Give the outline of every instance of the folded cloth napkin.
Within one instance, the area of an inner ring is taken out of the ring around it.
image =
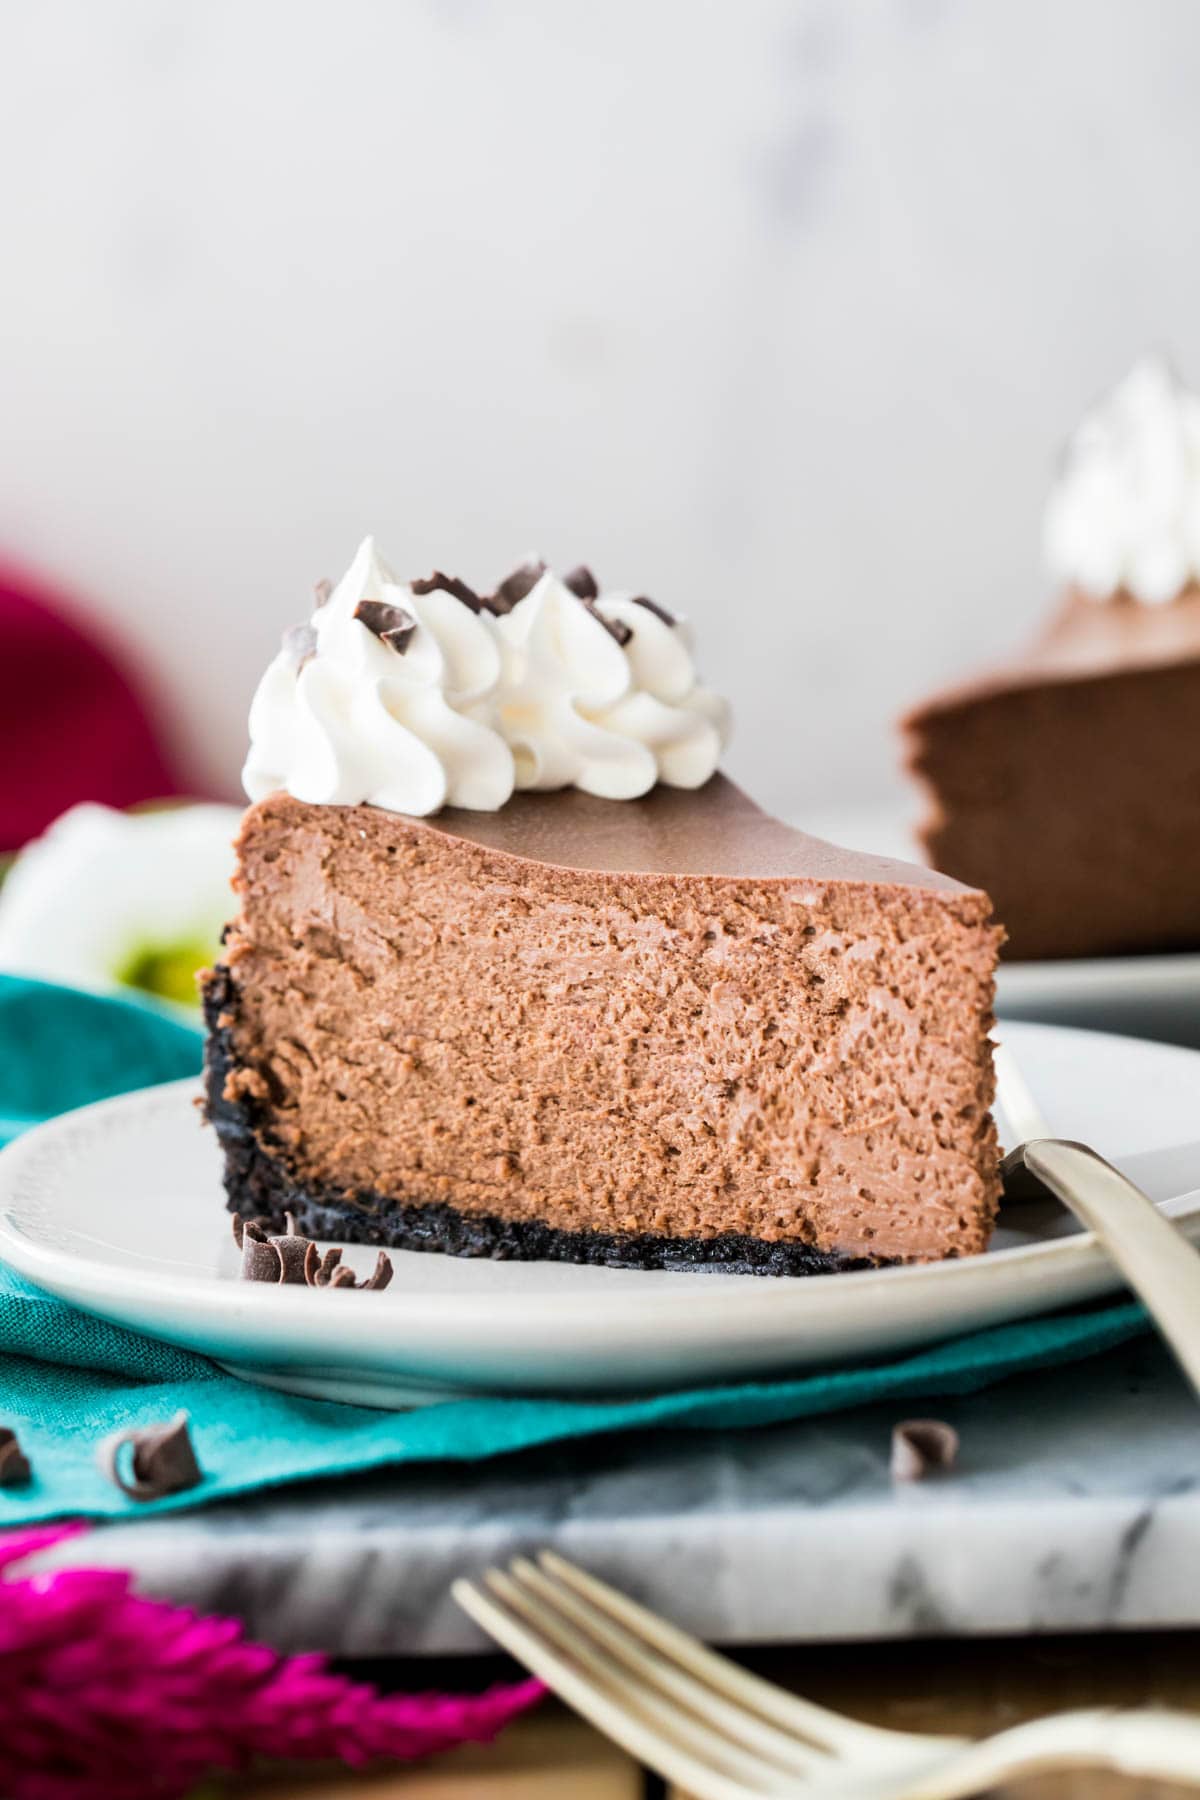
[[[622,1430],[681,1428],[747,1428],[879,1402],[904,1403],[969,1392],[1036,1367],[1072,1361],[1114,1347],[1146,1328],[1145,1313],[1129,1300],[988,1330],[929,1349],[864,1366],[628,1399],[454,1398],[405,1414],[289,1397],[229,1376],[203,1357],[101,1321],[47,1294],[0,1265],[0,1425],[14,1428],[33,1471],[28,1484],[0,1489],[0,1525],[72,1514],[103,1517],[184,1507],[289,1482],[417,1461],[482,1459],[528,1447]],[[0,1115],[9,1136],[67,1107],[200,1070],[202,1041],[197,1029],[149,1006],[0,975]],[[181,1407],[187,1411],[204,1481],[184,1494],[149,1503],[130,1500],[99,1470],[95,1448],[110,1432],[168,1421]]]

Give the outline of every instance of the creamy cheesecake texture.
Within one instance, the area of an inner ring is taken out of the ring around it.
[[[498,812],[448,811],[420,820],[362,805],[314,805],[277,793],[250,808],[239,840],[241,910],[206,989],[210,1023],[210,1113],[226,1148],[230,1207],[279,1218],[286,1207],[324,1235],[477,1254],[553,1256],[654,1266],[706,1263],[784,1273],[970,1253],[985,1248],[999,1195],[988,1032],[997,941],[986,896],[928,871],[841,852],[772,821],[719,775],[694,793],[662,788],[620,805],[577,792],[516,796]]]

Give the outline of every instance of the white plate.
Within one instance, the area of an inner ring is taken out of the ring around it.
[[[432,1254],[394,1252],[395,1280],[382,1294],[241,1283],[221,1189],[218,1145],[193,1106],[197,1085],[189,1080],[128,1095],[67,1114],[25,1135],[0,1155],[0,1256],[27,1277],[93,1313],[210,1355],[244,1375],[306,1394],[395,1407],[456,1392],[633,1392],[772,1374],[883,1354],[1106,1294],[1121,1285],[1096,1243],[1051,1206],[1019,1210],[986,1255],[948,1263],[799,1279],[624,1271],[559,1264],[473,1261]],[[1057,1130],[1097,1145],[1200,1234],[1200,1052],[1045,1026],[1013,1024],[1004,1031]],[[354,1249],[347,1260],[369,1267],[374,1253]]]
[[[1181,1044],[1200,1045],[1200,954],[1180,952],[1173,954],[1001,963],[997,984],[997,1011],[1002,1017],[1119,1031]]]

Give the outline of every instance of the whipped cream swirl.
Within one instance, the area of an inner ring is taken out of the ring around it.
[[[494,811],[512,795],[514,770],[512,753],[486,717],[500,674],[500,651],[486,619],[440,587],[419,595],[390,572],[368,537],[345,575],[312,616],[311,627],[294,629],[263,676],[249,711],[250,748],[242,783],[253,801],[283,787],[299,800],[320,804],[370,803],[390,810],[425,816],[446,804]]]
[[[687,624],[641,596],[600,592],[585,569],[562,578],[536,561],[525,564],[487,599],[440,575],[413,584],[398,581],[367,538],[347,573],[313,614],[311,625],[292,630],[259,684],[250,712],[251,745],[242,780],[251,800],[281,788],[311,803],[370,803],[394,811],[426,816],[444,805],[495,811],[519,788],[552,789],[573,786],[607,799],[642,796],[657,783],[698,788],[713,774],[730,729],[727,706],[698,682]]]
[[[1200,577],[1200,398],[1184,389],[1162,358],[1147,357],[1138,362],[1116,389],[1084,419],[1066,446],[1061,473],[1047,505],[1043,530],[1047,561],[1054,575],[1094,599],[1103,600],[1124,592],[1149,605],[1169,602]]]

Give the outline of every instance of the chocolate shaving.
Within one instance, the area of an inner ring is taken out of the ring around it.
[[[362,1285],[365,1290],[381,1290],[386,1288],[392,1279],[394,1271],[390,1258],[381,1249],[377,1255],[376,1265],[372,1274]]]
[[[328,578],[322,578],[315,583],[314,592],[318,610],[327,603],[333,591],[334,583]]]
[[[413,580],[410,585],[413,593],[419,596],[439,590],[447,592],[465,605],[474,613],[479,614],[483,603],[472,588],[458,577],[451,577],[436,569],[430,577]]]
[[[593,600],[585,598],[582,603],[589,613],[615,640],[622,647],[629,642],[633,634],[632,628],[623,621],[606,617],[601,613]]]
[[[282,644],[283,651],[290,665],[297,674],[317,652],[317,633],[311,625],[301,624],[289,628],[283,633]]]
[[[917,1481],[932,1473],[952,1467],[956,1459],[959,1446],[958,1433],[947,1423],[934,1419],[915,1419],[898,1423],[893,1429],[890,1468],[895,1481]]]
[[[316,1244],[310,1240],[294,1235],[272,1237],[267,1241],[277,1254],[280,1271],[276,1279],[282,1284],[314,1285],[314,1277],[320,1259]]]
[[[11,1487],[25,1484],[31,1477],[31,1467],[21,1448],[14,1429],[0,1426],[0,1487]]]
[[[242,1252],[241,1279],[279,1284],[283,1279],[283,1260],[275,1244],[267,1239],[257,1221],[247,1221],[243,1227],[241,1244]]]
[[[182,1411],[167,1425],[129,1429],[113,1435],[102,1443],[98,1453],[102,1469],[125,1494],[138,1501],[151,1501],[193,1488],[204,1479],[190,1440],[187,1413]],[[127,1474],[122,1453],[126,1445],[133,1447]]]
[[[331,1247],[320,1257],[311,1279],[311,1286],[331,1286],[344,1251],[339,1247]]]
[[[234,1239],[242,1254],[241,1278],[277,1285],[285,1284],[382,1290],[387,1287],[394,1273],[390,1258],[380,1250],[372,1275],[360,1284],[350,1267],[342,1265],[343,1249],[338,1246],[328,1247],[322,1252],[314,1241],[299,1233],[294,1215],[285,1211],[285,1233],[267,1236],[264,1228],[268,1221],[258,1219],[246,1220],[234,1214],[232,1225]]]
[[[266,1238],[266,1229],[270,1221],[261,1215],[249,1220],[240,1214],[234,1213],[231,1219],[232,1234],[238,1251],[242,1250],[247,1231],[260,1242],[264,1242]]]
[[[578,565],[562,577],[563,584],[579,598],[586,601],[598,598],[600,590],[596,579],[589,568],[583,565]]]
[[[402,655],[405,651],[416,629],[417,621],[406,609],[382,601],[366,599],[358,601],[353,617],[363,623],[382,642]]]
[[[518,566],[501,582],[493,592],[482,600],[482,607],[495,616],[502,616],[511,612],[518,603],[528,595],[546,571],[546,564],[539,559],[531,558]]]
[[[632,603],[649,611],[662,622],[669,627],[674,627],[677,622],[676,616],[663,606],[646,596],[639,595],[633,598]]]

